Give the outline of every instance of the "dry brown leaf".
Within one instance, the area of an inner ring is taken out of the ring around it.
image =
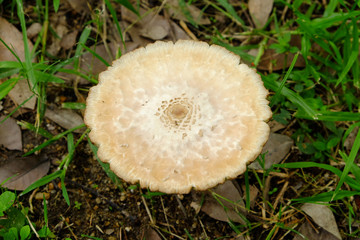
[[[90,11],[87,4],[88,4],[88,0],[67,0],[67,1],[72,8],[75,12],[83,14],[85,11],[85,13],[89,13]]]
[[[85,52],[81,57],[80,67],[80,71],[86,75],[92,75],[96,77],[99,73],[106,70],[107,66],[91,53],[89,52]],[[108,44],[109,49],[109,53],[106,49],[105,45],[101,44],[102,45],[97,45],[95,49],[94,50],[94,46],[90,47],[93,50],[106,61],[107,61],[110,65],[113,60],[115,56],[114,55],[117,51],[115,44],[111,43]],[[57,76],[64,79],[65,81],[74,80],[77,76],[70,74],[60,72],[56,74]],[[81,77],[79,83],[82,84],[87,84],[90,83],[86,80],[82,78]],[[73,64],[69,64],[69,65],[64,66],[65,69],[73,69]]]
[[[10,150],[17,150],[21,151],[22,149],[22,135],[20,127],[16,122],[16,120],[12,118],[8,118],[7,120],[0,124],[0,145],[2,145],[6,148]],[[5,117],[5,116],[1,116],[0,119],[0,123]]]
[[[168,11],[171,17],[177,20],[181,20],[186,22],[190,22],[189,21],[184,14],[179,5],[179,1],[177,0],[168,0],[167,3],[168,7]],[[211,22],[208,18],[203,15],[203,13],[200,9],[193,5],[189,5],[188,4],[187,9],[195,22],[198,24],[202,25],[206,25],[211,23]]]
[[[293,145],[294,144],[292,139],[288,136],[275,133],[270,133],[269,139],[268,140],[264,147],[263,146],[262,154],[267,153],[265,156],[265,169],[269,169],[273,164],[276,164],[280,162],[288,153]],[[263,169],[257,160],[249,165],[249,168],[254,169]]]
[[[36,97],[35,97],[33,92],[30,91],[29,85],[26,79],[21,79],[21,81],[20,79],[11,91],[10,91],[8,95],[11,99],[12,101],[18,105],[22,104],[24,101],[28,100],[25,104],[22,105],[23,108],[34,109],[35,107],[36,101]],[[29,101],[28,99],[31,97],[32,97]]]
[[[143,236],[141,239],[152,240],[161,240],[160,236],[158,234],[155,230],[150,227],[146,228],[148,229],[145,229]]]
[[[238,211],[239,207],[229,202],[219,198],[217,201],[214,197],[209,194],[205,198],[205,200],[201,210],[214,219],[226,222],[228,222],[230,218],[232,221],[244,224],[244,220],[240,217]],[[238,190],[235,186],[232,181],[226,181],[226,182],[214,188],[213,191],[219,195],[237,204],[237,205],[244,206],[243,198],[242,197]],[[222,206],[218,201],[218,200],[224,205]],[[225,210],[223,206],[227,207],[227,210]]]
[[[333,235],[338,239],[342,239],[333,213],[328,206],[319,204],[306,203],[301,207],[301,211],[302,210],[313,219],[315,223]]]
[[[264,27],[268,19],[273,7],[273,0],[249,0],[248,5],[249,11],[254,23],[257,28],[261,28]]]
[[[52,29],[54,29],[57,36],[56,37],[54,36],[51,37],[52,40],[50,46],[48,46],[47,51],[52,55],[57,56],[57,55],[61,49],[61,48],[60,44],[62,40],[61,40],[69,31],[69,29],[67,27],[66,16],[61,16],[59,17],[55,15],[52,16],[51,25]]]
[[[154,40],[159,40],[164,38],[169,35],[170,31],[170,26],[169,22],[165,17],[161,16],[154,11],[147,11],[140,7],[139,12],[142,17],[140,18],[135,14],[123,6],[121,9],[123,20],[133,23],[136,22],[135,27],[137,28],[133,28],[132,32],[134,32],[134,29],[138,29],[140,35],[147,38]],[[135,39],[131,39],[135,42]]]
[[[291,53],[285,53],[281,54],[277,53],[274,49],[266,49],[263,54],[257,67],[260,70],[275,71],[280,70],[284,68],[288,68],[291,64],[294,58],[295,54]],[[297,35],[292,35],[291,38],[290,42],[290,46],[294,46],[299,48],[300,50],[301,46],[301,36]],[[295,64],[295,67],[305,67],[305,61],[301,54],[299,56]],[[268,45],[270,45],[276,42],[273,40],[269,40]]]
[[[24,46],[22,33],[14,26],[6,20],[4,18],[0,17],[0,38],[8,45],[12,48],[19,58],[23,61],[25,61],[25,59]],[[17,61],[17,60],[7,48],[0,41],[0,61]],[[31,51],[33,47],[32,42],[28,41],[29,46],[29,50]]]
[[[172,39],[174,42],[178,40],[189,40],[190,38],[182,28],[178,26],[175,22],[171,21],[170,22],[171,27],[172,31],[173,35],[174,33],[174,38]]]
[[[71,32],[66,34],[61,40],[60,45],[63,49],[67,50],[71,48],[76,44],[76,40],[78,32],[79,31],[75,30]]]
[[[12,154],[0,167],[0,183],[4,182],[8,178],[13,177],[6,182],[3,186],[10,189],[17,190],[24,190],[33,183],[42,177],[46,175],[50,167],[50,163],[45,155],[25,157],[23,157],[19,154]]]
[[[303,239],[312,240],[339,240],[339,238],[335,237],[335,236],[324,229],[320,227],[315,230],[313,226],[310,223],[306,222],[302,224],[298,231],[298,232],[304,236],[305,237],[303,237],[298,234],[292,239],[295,240],[305,240]]]
[[[24,48],[23,38],[21,32],[4,18],[0,17],[0,37],[5,43],[11,47],[20,59],[21,61],[25,61],[25,57]],[[33,95],[29,88],[26,80],[20,80],[15,86],[9,93],[9,95],[14,102],[18,105],[22,103],[27,99]],[[17,61],[16,57],[14,57],[10,51],[0,41],[0,61]],[[22,106],[26,108],[34,109],[36,101],[36,97],[34,97]],[[33,47],[32,42],[28,41],[29,47],[30,52]]]
[[[45,118],[46,117],[53,121],[62,127],[66,129],[70,129],[78,126],[84,123],[82,117],[78,114],[71,110],[67,109],[57,109],[53,110],[47,109],[45,114]],[[75,130],[75,132],[80,133],[84,131],[83,127],[82,129]]]
[[[42,26],[40,23],[36,22],[32,24],[31,24],[29,28],[27,30],[27,34],[28,38],[32,38],[36,36],[41,32]]]

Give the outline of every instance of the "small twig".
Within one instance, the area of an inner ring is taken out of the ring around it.
[[[164,216],[167,224],[168,230],[170,233],[171,231],[170,226],[167,216],[166,210],[164,204],[163,198],[160,196],[160,199],[162,207],[164,212]]]
[[[155,226],[155,222],[152,217],[151,213],[149,209],[146,201],[142,193],[141,188],[140,190],[141,198],[143,202],[145,209],[149,217],[150,221],[153,226]]]
[[[283,186],[281,190],[277,196],[273,205],[273,213],[277,207],[277,206],[279,202],[280,198],[282,198],[284,194],[287,189],[289,183],[290,182],[286,181]]]
[[[28,221],[30,227],[35,234],[38,239],[40,239],[40,237],[33,225],[30,220],[28,216],[29,215],[25,215],[25,216]]]
[[[32,213],[34,213],[33,209],[32,200],[33,199],[35,195],[38,190],[39,189],[35,189],[31,194],[29,198],[29,211]]]
[[[198,40],[197,38],[190,30],[187,26],[185,22],[181,20],[180,21],[180,25],[187,34],[189,35],[191,39],[196,41]]]
[[[178,195],[175,195],[175,197],[178,203],[181,210],[186,218],[187,218],[186,210],[185,209],[182,203],[181,204],[181,200],[179,199]]]
[[[66,225],[66,229],[67,227],[73,236],[75,240],[77,240],[77,238],[73,231],[72,232],[71,225],[70,224],[66,222],[66,220],[63,215],[60,215],[60,216],[65,223]]]

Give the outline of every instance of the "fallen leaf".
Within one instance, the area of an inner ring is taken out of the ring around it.
[[[16,120],[10,117],[0,125],[0,145],[2,145],[6,148],[10,150],[22,150],[22,136],[20,127],[16,122]],[[0,122],[6,117],[2,116],[0,118]]]
[[[136,28],[133,27],[133,32],[134,34],[134,29],[138,29],[140,35],[144,37],[149,38],[153,40],[159,40],[164,38],[169,35],[170,29],[170,25],[168,20],[163,16],[161,16],[154,11],[150,10],[146,11],[146,10],[142,8],[138,9],[141,16],[140,18],[134,13],[125,7],[123,5],[121,9],[123,20],[127,21],[131,23],[136,23],[135,26]],[[137,40],[131,39],[135,42]],[[130,30],[129,32],[130,36],[131,34]]]
[[[51,55],[56,56],[58,56],[57,55],[61,49],[60,42],[61,44],[62,39],[69,31],[69,29],[67,27],[66,16],[61,16],[59,17],[55,15],[52,16],[51,25],[52,29],[55,31],[56,35],[57,36],[52,35],[51,38],[52,39],[51,43],[47,48],[47,50]]]
[[[270,133],[270,134],[269,138],[267,142],[264,146],[262,152],[262,154],[266,153],[265,158],[265,164],[264,169],[268,169],[274,164],[276,164],[280,162],[288,153],[293,145],[294,144],[292,139],[288,136],[275,133]],[[262,169],[262,168],[258,161],[255,161],[248,166],[248,167],[252,169]]]
[[[171,28],[172,30],[173,35],[174,33],[174,38],[173,40],[174,42],[181,39],[182,40],[189,40],[190,38],[186,32],[175,23],[172,21],[170,21]]]
[[[48,171],[50,166],[50,162],[45,155],[35,156],[23,157],[19,154],[13,153],[0,167],[0,183],[4,182],[6,179],[11,178],[1,186],[15,190],[24,190],[33,183],[42,177],[46,175]]]
[[[291,64],[294,58],[295,54],[291,53],[278,53],[273,49],[265,49],[264,53],[261,57],[260,61],[257,67],[257,69],[261,70],[274,71],[280,70],[284,68],[288,68]],[[291,35],[291,38],[289,44],[292,47],[297,47],[301,50],[301,36],[299,35]],[[305,67],[306,65],[305,61],[302,55],[299,55],[296,62],[295,63],[295,67]],[[275,41],[271,39],[268,43],[269,46],[274,43],[275,43]]]
[[[214,188],[213,192],[232,202],[236,203],[236,205],[231,203],[230,202],[220,198],[215,199],[211,194],[207,194],[204,202],[202,206],[201,210],[214,219],[226,222],[228,222],[230,218],[232,221],[240,223],[245,224],[244,220],[240,217],[239,212],[239,207],[235,205],[245,206],[242,197],[238,190],[235,186],[232,181],[226,181],[226,182]],[[221,203],[220,205],[219,200]]]
[[[85,52],[81,57],[80,68],[80,72],[86,75],[92,75],[96,78],[99,73],[106,70],[107,66],[90,52]],[[115,56],[112,54],[115,54],[117,50],[114,44],[110,42],[108,45],[109,47],[109,53],[106,49],[105,45],[101,44],[95,47],[93,46],[89,48],[94,51],[101,57],[110,65]],[[65,80],[65,81],[74,80],[77,76],[73,74],[64,73],[59,71],[56,75],[57,76]],[[87,84],[89,83],[86,79],[80,78],[79,83],[82,84]],[[65,69],[73,69],[73,64],[69,64],[63,67]]]
[[[27,30],[27,36],[28,38],[32,38],[36,36],[40,33],[42,29],[42,25],[40,23],[36,22],[34,24],[33,22]]]
[[[86,12],[84,13],[89,13],[89,11],[87,0],[67,0],[67,1],[75,12],[80,13],[84,14],[82,13]]]
[[[189,22],[189,20],[186,16],[184,12],[181,8],[178,0],[168,0],[167,3],[168,7],[168,11],[170,15],[173,19],[180,20],[187,22]],[[187,9],[191,17],[197,24],[204,25],[210,24],[211,22],[208,18],[204,16],[202,10],[198,8],[192,4],[193,5],[187,5]]]
[[[339,238],[335,237],[335,236],[324,229],[320,227],[315,230],[311,224],[307,222],[306,222],[302,224],[298,231],[301,235],[297,234],[295,236],[293,239],[294,240],[305,240],[303,239],[312,240],[339,240]]]
[[[13,50],[20,59],[21,61],[25,61],[25,59],[24,46],[22,33],[14,26],[6,20],[4,18],[0,17],[0,37],[9,47],[13,49]],[[12,53],[8,50],[2,42],[0,42],[0,61],[17,61],[16,57],[14,57]],[[29,46],[29,50],[32,51],[33,46],[31,42],[29,40],[28,42]]]
[[[72,110],[66,109],[59,109],[53,110],[47,109],[45,113],[45,117],[46,117],[53,121],[62,127],[66,129],[70,129],[78,126],[84,123],[82,117],[78,114]],[[75,130],[75,132],[80,133],[84,132],[84,128],[79,129]]]
[[[61,39],[60,45],[63,49],[67,50],[71,48],[76,44],[76,40],[78,32],[79,31],[75,30],[68,33]]]
[[[0,38],[14,51],[21,61],[25,61],[24,45],[23,41],[23,37],[20,31],[14,26],[6,20],[0,16]],[[8,94],[13,101],[18,105],[22,104],[26,100],[34,94],[30,90],[26,80],[19,80],[13,89]],[[16,57],[8,50],[4,44],[0,42],[0,61],[17,61]],[[36,97],[34,97],[24,104],[23,107],[31,109],[34,109],[36,102]],[[33,47],[32,43],[28,40],[29,50],[32,51]]]
[[[158,234],[155,230],[150,227],[149,227],[145,229],[143,236],[141,239],[152,240],[161,240],[160,236]]]
[[[336,239],[342,239],[338,229],[338,227],[333,213],[328,206],[319,204],[305,203],[301,208],[302,212],[303,211],[312,218],[315,223],[336,237]]]
[[[23,104],[22,107],[24,108],[33,109],[35,108],[36,100],[37,99],[33,92],[30,90],[29,85],[26,79],[20,79],[14,87],[8,94],[8,95],[11,99],[16,105],[20,105]],[[24,102],[27,100],[28,100],[25,104]],[[31,98],[30,100],[27,99]]]
[[[264,27],[268,19],[273,7],[273,0],[249,0],[248,5],[249,11],[254,23],[257,28],[261,28]]]

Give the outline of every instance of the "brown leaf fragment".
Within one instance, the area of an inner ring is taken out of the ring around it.
[[[67,0],[67,1],[75,12],[80,13],[88,13],[90,12],[87,3],[88,5],[87,1],[88,2],[87,0]]]
[[[106,70],[107,66],[90,52],[85,52],[81,57],[80,68],[80,72],[86,75],[92,75],[96,78],[99,73]],[[117,51],[114,43],[108,43],[109,51],[108,53],[104,44],[97,45],[96,47],[92,46],[93,47],[89,47],[94,51],[108,63],[111,64],[115,56],[114,55]],[[77,77],[72,74],[64,73],[60,72],[56,74],[59,78],[60,77],[66,81],[73,80]],[[89,82],[81,77],[80,79],[79,84],[88,84]],[[73,69],[73,63],[68,65],[64,66],[65,69]]]
[[[22,33],[14,26],[6,20],[4,18],[0,17],[0,37],[16,54],[22,61],[26,61],[25,60],[24,46]],[[8,50],[2,42],[0,42],[0,61],[17,61],[16,57]],[[29,50],[32,51],[33,46],[31,42],[29,40],[28,42],[29,46]]]
[[[181,39],[184,40],[189,40],[190,38],[182,28],[178,26],[175,22],[171,21],[170,22],[171,27],[172,31],[173,35],[174,33],[174,38],[173,40],[174,42]]]
[[[249,0],[248,5],[249,11],[254,23],[257,28],[261,28],[264,27],[268,19],[273,7],[273,0]]]
[[[34,95],[34,94],[30,89],[29,85],[26,79],[20,79],[14,87],[8,94],[8,95],[11,99],[17,106],[23,103],[22,108],[34,109],[35,107],[36,101],[36,97],[32,95]],[[29,101],[28,99],[31,97],[32,97]],[[27,99],[28,101],[24,103]]]
[[[291,53],[278,53],[273,49],[266,49],[261,57],[260,61],[257,67],[258,70],[275,71],[280,70],[284,68],[288,68],[291,64],[294,58],[295,54]],[[301,46],[301,36],[297,35],[292,35],[289,44],[290,46],[294,46],[299,48],[300,50]],[[299,55],[295,64],[295,67],[305,67],[306,64],[304,59],[302,55]],[[276,42],[273,40],[269,40],[268,45],[270,45]]]
[[[300,226],[300,227],[298,231],[301,235],[297,234],[293,239],[294,240],[302,240],[306,239],[311,240],[339,240],[339,238],[335,237],[335,236],[324,229],[320,227],[315,230],[314,228],[310,223],[306,222]]]
[[[45,114],[45,118],[46,117],[50,119],[62,127],[66,129],[70,129],[80,125],[84,123],[82,117],[78,114],[72,110],[66,109],[57,109],[53,110],[47,109]],[[84,131],[83,127],[82,129],[75,130],[75,132],[80,133]]]
[[[20,127],[16,122],[16,120],[12,118],[9,118],[3,122],[0,126],[0,145],[2,145],[6,148],[10,150],[22,150],[22,136]],[[4,116],[0,116],[0,122],[6,117]]]
[[[76,44],[76,40],[78,32],[79,31],[75,30],[68,33],[61,39],[60,45],[63,49],[67,50],[71,48]]]
[[[174,19],[179,20],[186,21],[184,22],[189,22],[188,18],[185,16],[184,12],[181,8],[178,0],[168,0],[167,2],[169,15]],[[187,5],[187,9],[193,19],[197,24],[204,25],[210,24],[212,22],[207,17],[203,15],[203,11],[195,6],[193,5]]]
[[[161,240],[160,236],[158,234],[155,230],[150,227],[149,227],[145,229],[143,236],[141,239],[152,240]]]
[[[283,135],[275,133],[270,133],[269,139],[268,140],[264,147],[263,146],[262,154],[266,153],[265,158],[265,169],[269,169],[273,164],[276,164],[280,162],[288,153],[293,145],[294,144],[292,139],[286,135]],[[254,169],[263,169],[257,160],[249,165],[249,168]]]
[[[235,186],[232,181],[226,181],[226,182],[214,188],[213,191],[217,194],[229,200],[235,204],[230,203],[230,202],[220,198],[215,199],[212,195],[208,194],[205,198],[205,200],[201,210],[214,219],[226,222],[228,222],[230,218],[232,221],[244,224],[244,220],[240,217],[239,212],[239,206],[236,205],[244,206],[243,198],[242,197],[238,190]],[[219,200],[221,203],[220,205]]]
[[[29,28],[27,30],[27,35],[29,39],[30,37],[30,39],[36,36],[41,32],[42,26],[40,23],[36,22],[36,23],[31,24]]]
[[[147,11],[141,7],[139,10],[141,17],[139,20],[138,16],[126,8],[122,6],[121,10],[123,19],[131,23],[136,22],[135,26],[141,36],[154,40],[159,40],[164,38],[169,35],[170,30],[170,26],[169,21],[165,17],[160,15],[156,12],[152,10]],[[135,42],[135,39],[131,39]]]
[[[21,157],[21,154],[15,154],[13,153],[5,162],[0,165],[0,183],[11,177],[3,186],[10,189],[17,190],[24,190],[33,183],[48,173],[50,163],[45,155],[24,157]]]
[[[301,207],[301,211],[302,210],[313,219],[315,223],[336,237],[335,239],[342,239],[333,213],[328,206],[319,204],[306,203]]]

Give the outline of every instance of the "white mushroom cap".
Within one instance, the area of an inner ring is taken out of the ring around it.
[[[159,191],[167,193],[188,193],[192,188],[203,190],[213,187],[229,178],[234,178],[246,171],[246,165],[258,156],[269,135],[269,127],[266,122],[272,115],[266,99],[268,92],[264,87],[260,77],[256,72],[240,62],[240,58],[222,47],[195,41],[179,41],[175,43],[169,42],[157,42],[131,52],[114,61],[112,67],[99,75],[99,84],[91,88],[87,100],[87,106],[85,114],[85,122],[91,130],[90,139],[99,146],[98,155],[101,160],[109,163],[112,170],[121,178],[132,183],[139,182],[141,187],[146,187],[153,191]]]

